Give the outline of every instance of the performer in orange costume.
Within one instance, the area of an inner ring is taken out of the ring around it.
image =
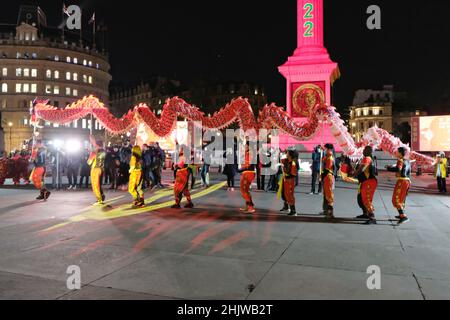
[[[358,194],[358,204],[364,213],[356,219],[368,219],[367,224],[376,224],[376,220],[374,214],[375,210],[373,204],[373,199],[378,183],[376,176],[376,169],[374,164],[373,155],[373,151],[372,147],[368,146],[363,151],[364,158],[359,165],[355,175],[358,179],[359,183]]]
[[[252,184],[255,178],[255,165],[251,163],[249,144],[246,144],[245,149],[245,154],[244,163],[239,171],[241,174],[240,189],[242,196],[246,203],[246,207],[239,210],[250,214],[255,212],[254,205],[250,191],[251,184]]]
[[[94,151],[92,151],[88,161],[88,163],[91,167],[91,181],[92,189],[97,199],[97,203],[94,204],[102,205],[104,204],[105,196],[102,189],[102,178],[104,173],[104,169],[106,154],[103,148],[103,143],[100,141],[96,141],[91,135],[90,139],[92,144],[94,148]]]
[[[30,179],[33,183],[36,189],[40,190],[40,195],[35,199],[40,200],[44,200],[46,201],[49,197],[51,193],[45,187],[45,182],[44,182],[46,170],[46,150],[43,146],[41,140],[37,140],[36,144],[32,151],[31,159],[34,165],[34,168],[30,176]]]
[[[130,172],[129,183],[129,192],[132,196],[134,200],[133,206],[138,207],[142,207],[145,205],[144,198],[144,192],[142,188],[143,183],[142,164],[142,152],[140,146],[134,146],[132,150],[132,156],[130,162],[130,167],[129,174]]]
[[[284,205],[280,212],[289,212],[288,215],[291,216],[296,216],[297,214],[295,205],[296,203],[294,192],[295,190],[295,179],[298,174],[298,168],[297,170],[296,160],[298,157],[294,150],[287,150],[287,158],[282,160],[283,177],[282,177],[280,185],[279,194],[284,202]]]
[[[394,189],[392,200],[393,205],[398,211],[400,215],[395,218],[399,219],[398,225],[409,221],[409,219],[405,213],[406,200],[411,184],[411,165],[410,161],[406,159],[406,148],[400,147],[397,152],[397,156],[398,160],[396,166],[386,166],[386,169],[391,172],[396,172],[397,182]]]
[[[332,144],[325,144],[325,156],[323,159],[322,170],[321,175],[321,179],[323,186],[323,214],[325,214],[327,218],[331,219],[334,218],[334,193],[335,175],[334,170],[335,170],[334,147]]]
[[[185,206],[185,208],[194,208],[194,205],[191,199],[189,188],[189,179],[192,173],[191,167],[187,163],[186,165],[185,158],[181,152],[180,157],[178,164],[175,167],[175,176],[176,176],[175,180],[174,189],[175,203],[171,208],[178,209],[182,208],[180,204],[184,195],[188,202]]]

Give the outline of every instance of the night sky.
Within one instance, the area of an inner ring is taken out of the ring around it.
[[[65,5],[78,4],[84,9],[85,30],[91,14],[96,10],[97,22],[104,21],[108,27],[109,44],[108,48],[114,81],[128,82],[154,75],[165,75],[187,81],[204,77],[226,80],[244,80],[260,84],[265,87],[270,100],[280,105],[285,103],[285,80],[276,70],[296,48],[296,0],[267,1],[247,0],[193,0],[109,1],[103,0],[77,1],[67,0]],[[441,105],[450,93],[450,2],[442,0],[414,1],[399,0],[325,0],[325,43],[333,60],[339,63],[342,77],[336,84],[334,90],[334,104],[341,109],[351,104],[355,90],[362,88],[380,88],[384,84],[394,84],[398,90],[407,91],[413,106],[433,107]],[[15,23],[20,4],[39,4],[46,13],[49,25],[60,24],[62,1],[30,1],[3,1],[0,13],[0,21]],[[373,3],[382,8],[382,31],[369,31],[366,26],[366,8]]]

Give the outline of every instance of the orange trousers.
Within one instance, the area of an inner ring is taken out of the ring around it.
[[[181,202],[184,194],[188,202],[192,202],[191,197],[189,190],[189,172],[188,168],[184,168],[182,169],[178,169],[176,173],[176,177],[174,187],[174,191],[175,201],[178,206]]]
[[[255,178],[255,172],[250,171],[246,171],[242,173],[240,183],[240,188],[241,194],[246,203],[247,206],[254,206],[251,195],[250,191],[250,187],[253,182]]]
[[[323,187],[324,205],[324,210],[331,208],[329,207],[333,208],[334,204],[334,194],[333,187],[334,189],[335,180],[334,176],[331,174],[329,174],[324,177],[323,182]],[[326,204],[329,208],[325,208]]]
[[[99,203],[103,201],[103,193],[101,181],[102,181],[103,171],[101,168],[95,168],[95,167],[91,169],[91,181],[92,189]]]
[[[398,210],[404,210],[406,205],[406,199],[411,185],[411,181],[408,179],[398,179],[394,189],[392,200],[392,203],[394,207]]]
[[[282,198],[284,202],[291,206],[295,206],[296,200],[295,202],[295,197],[294,193],[295,189],[295,178],[290,178],[288,179],[283,179],[283,183],[282,187],[283,189]]]
[[[358,194],[358,203],[361,208],[364,212],[365,213],[373,215],[375,210],[373,204],[373,200],[374,196],[378,183],[376,179],[370,179],[363,182],[359,185]]]
[[[36,189],[40,190],[44,189],[44,179],[46,171],[45,167],[36,167],[38,168],[34,168],[31,174],[30,179],[33,183],[36,188]]]

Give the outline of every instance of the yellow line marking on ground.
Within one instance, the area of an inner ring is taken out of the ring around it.
[[[91,211],[83,214],[71,217],[68,222],[62,223],[51,227],[40,232],[48,232],[68,225],[72,223],[81,222],[87,220],[95,220],[100,221],[117,219],[118,218],[127,217],[144,213],[154,211],[172,206],[174,203],[174,199],[166,202],[137,209],[130,209],[130,204],[123,205],[108,212],[104,212],[101,210],[97,210],[103,208],[100,206],[93,208],[91,206]],[[212,193],[220,189],[225,186],[226,182],[222,182],[196,193],[191,196],[192,199],[196,199]],[[173,190],[159,190],[151,197],[145,200],[146,204],[149,204],[159,199],[173,194]],[[125,197],[123,196],[118,198]]]

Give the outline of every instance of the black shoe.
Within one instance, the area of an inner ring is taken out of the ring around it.
[[[178,204],[175,204],[170,208],[175,209],[179,209],[182,207]]]
[[[44,200],[44,197],[45,196],[41,195],[37,197],[36,200]]]
[[[362,215],[356,217],[356,219],[361,219],[366,220],[371,218],[366,214],[362,214]]]
[[[395,216],[395,219],[400,220],[402,218],[399,216]]]
[[[365,225],[376,225],[377,223],[376,219],[372,219],[368,218],[370,219],[366,222],[365,221]]]
[[[291,206],[290,209],[289,214],[288,212],[288,216],[297,216],[297,214],[295,206]]]
[[[399,225],[405,223],[409,222],[410,221],[408,217],[403,217],[402,219],[401,217],[398,223]]]
[[[194,208],[194,204],[192,202],[188,202],[184,207],[185,208]]]
[[[106,201],[105,200],[105,196],[106,195],[102,194],[102,202]]]
[[[50,197],[51,193],[50,191],[46,191],[44,194],[44,199],[45,201]]]
[[[279,211],[282,212],[288,212],[289,210],[288,204],[287,206],[285,203],[284,207]]]

